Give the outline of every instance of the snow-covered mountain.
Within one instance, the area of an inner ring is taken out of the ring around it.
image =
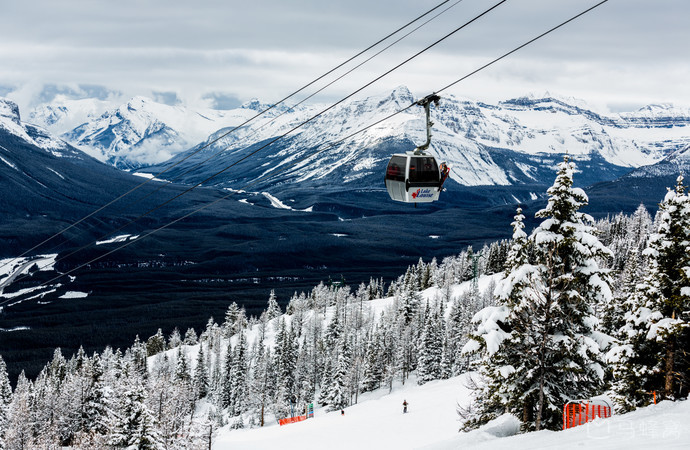
[[[584,185],[615,179],[634,168],[655,163],[672,153],[690,144],[690,110],[664,105],[650,106],[629,114],[601,115],[588,108],[581,102],[549,96],[512,99],[492,105],[446,95],[432,113],[434,124],[431,151],[451,166],[451,179],[464,186],[542,184],[551,180],[554,166],[566,151],[574,158],[583,174],[577,181]],[[392,152],[410,150],[426,139],[422,107],[414,107],[348,139],[350,135],[411,104],[415,99],[407,88],[401,87],[387,94],[346,102],[330,110],[247,160],[232,167],[207,183],[228,187],[241,186],[243,182],[276,174],[265,186],[296,182],[303,185],[346,189],[380,189],[385,165]],[[166,176],[185,182],[196,182],[236,162],[246,149],[255,150],[325,109],[323,105],[314,105],[287,112],[266,126],[267,120],[250,125],[217,141],[193,156],[185,152],[163,165],[149,169],[154,173],[183,158],[188,158]],[[223,129],[189,152],[195,152],[228,131]]]
[[[139,96],[131,99],[126,103],[118,106],[106,101],[92,99],[72,100],[62,99],[55,103],[42,105],[32,110],[29,115],[30,121],[49,130],[94,157],[122,169],[132,169],[144,165],[156,164],[167,160],[177,153],[188,148],[207,137],[211,133],[224,126],[231,125],[243,119],[248,114],[241,112],[232,113],[210,109],[195,110],[181,106],[172,106],[156,102],[148,98]]]
[[[650,105],[633,112],[607,115],[598,113],[582,101],[546,94],[539,96],[532,95],[491,104],[445,95],[438,108],[433,108],[434,134],[431,150],[451,166],[451,179],[464,186],[539,184],[550,178],[555,164],[566,151],[573,156],[587,176],[579,181],[585,184],[615,179],[631,169],[655,163],[690,144],[690,110],[667,104]],[[407,88],[400,87],[386,94],[344,102],[262,151],[245,164],[241,164],[210,182],[222,186],[236,186],[239,180],[280,172],[288,165],[296,164],[277,178],[278,182],[295,181],[320,184],[325,180],[349,188],[378,186],[383,168],[391,152],[408,150],[425,140],[423,110],[415,107],[342,142],[343,138],[411,104],[415,99]],[[34,109],[29,116],[30,121],[49,130],[98,159],[127,170],[179,160],[188,156],[184,151],[200,142],[191,152],[221,136],[268,106],[255,99],[234,110],[224,111],[165,105],[143,97],[136,97],[123,105],[117,106],[95,99],[63,100]],[[179,179],[184,182],[195,182],[232,163],[237,153],[285,133],[325,109],[329,105],[310,105],[290,109],[284,106],[272,110],[262,118],[223,138],[181,165],[172,175],[178,176],[217,153],[223,153]],[[323,150],[317,155],[308,157],[319,146]]]
[[[79,156],[64,141],[57,139],[44,129],[28,124],[22,122],[18,105],[14,102],[4,98],[0,98],[0,129],[11,135],[32,145],[56,156]],[[8,160],[9,156],[7,155],[1,160],[6,164],[16,169],[16,165]]]

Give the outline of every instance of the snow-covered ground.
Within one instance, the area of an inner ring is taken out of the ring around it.
[[[451,449],[507,449],[514,450],[592,448],[597,450],[616,449],[690,449],[690,401],[662,403],[630,413],[596,421],[570,430],[555,432],[549,431],[516,435],[517,419],[500,418],[481,429],[467,433],[459,432],[460,424],[455,405],[467,402],[469,391],[464,385],[464,375],[447,380],[437,380],[418,387],[412,378],[403,386],[396,384],[390,394],[387,388],[360,396],[359,403],[346,409],[344,414],[317,409],[314,418],[303,422],[282,426],[272,422],[263,428],[236,430],[222,429],[214,441],[213,449],[218,450],[242,448],[248,450],[271,449],[279,448],[284,450],[309,448],[326,449],[410,449],[442,450]],[[406,399],[410,406],[407,414],[402,413],[402,401]]]
[[[390,394],[385,388],[376,392],[361,395],[358,404],[348,407],[342,416],[339,411],[329,412],[317,408],[314,418],[303,422],[282,426],[272,423],[263,428],[227,431],[223,430],[216,439],[213,448],[217,450],[234,448],[251,449],[275,449],[322,448],[326,449],[409,448],[418,448],[435,441],[449,439],[457,435],[459,424],[455,408],[455,399],[465,399],[469,393],[458,377],[448,380],[434,381],[418,387],[412,378],[403,386],[397,384]],[[410,403],[407,415],[402,413],[403,399]]]
[[[656,447],[667,449],[690,449],[690,401],[673,403],[665,402],[624,415],[617,415],[565,431],[542,431],[537,433],[517,434],[520,422],[512,416],[504,416],[478,430],[467,433],[459,432],[461,422],[456,410],[457,405],[466,406],[470,400],[470,391],[467,387],[467,374],[446,380],[437,380],[418,386],[413,374],[404,386],[397,379],[391,391],[386,387],[359,396],[358,403],[348,407],[342,416],[339,411],[329,412],[315,405],[315,418],[280,427],[271,416],[263,428],[232,430],[227,426],[218,431],[213,441],[213,449],[220,450],[240,448],[249,450],[272,449],[279,448],[284,450],[309,448],[328,449],[414,449],[439,450],[462,449],[507,449],[514,450],[586,448],[635,450]],[[392,305],[393,297],[368,302],[369,313],[375,318]],[[483,292],[499,279],[500,275],[480,277],[477,288]],[[473,287],[470,281],[453,287],[450,296],[455,298]],[[441,298],[443,293],[437,288],[429,288],[422,293],[424,299]],[[267,326],[266,343],[274,342],[275,323]],[[198,346],[190,346],[187,358],[193,363]],[[409,404],[409,412],[403,415],[402,404],[405,399]],[[253,329],[246,334],[249,342],[257,338]],[[290,321],[290,315],[283,315],[286,320]],[[170,358],[175,350],[168,350]]]

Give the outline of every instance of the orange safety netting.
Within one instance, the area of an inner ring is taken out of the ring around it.
[[[299,416],[295,416],[282,419],[279,420],[279,425],[281,426],[287,424],[303,421],[307,419],[307,415],[303,415]]]
[[[564,406],[563,415],[563,430],[587,423],[598,417],[601,418],[607,418],[611,417],[611,407],[605,404],[585,402],[585,403],[578,402],[576,403],[569,403]]]

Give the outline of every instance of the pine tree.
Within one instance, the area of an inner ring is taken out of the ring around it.
[[[111,446],[129,448],[158,450],[163,448],[162,440],[155,427],[155,420],[145,403],[146,397],[146,392],[140,381],[134,376],[128,389],[123,393],[109,442]]]
[[[268,301],[266,312],[266,317],[268,321],[269,321],[282,315],[282,312],[278,304],[276,295],[274,290],[271,290]]]
[[[236,346],[231,369],[232,374],[231,378],[230,397],[231,397],[230,404],[231,405],[230,411],[231,415],[239,415],[243,412],[247,402],[247,393],[248,389],[247,382],[248,371],[247,362],[247,346],[244,332],[241,332]]]
[[[209,384],[209,379],[205,355],[203,349],[203,345],[200,344],[195,367],[194,370],[193,382],[196,398],[200,399],[204,397],[208,394]]]
[[[687,313],[690,309],[690,196],[686,195],[683,177],[679,177],[675,189],[669,191],[661,204],[657,218],[657,231],[650,238],[648,247],[644,252],[649,258],[648,274],[637,288],[629,303],[631,310],[625,317],[626,323],[619,336],[620,344],[609,352],[607,357],[613,364],[615,381],[613,386],[619,406],[627,410],[650,403],[651,397],[649,393],[655,391],[663,398],[674,399],[687,397],[690,389],[690,358],[687,350],[690,346],[690,321]]]
[[[90,377],[90,384],[88,392],[85,398],[82,416],[82,429],[88,432],[104,435],[107,433],[107,426],[109,419],[109,397],[108,390],[103,380],[104,372],[101,362],[101,358],[95,353],[90,362],[90,370],[87,372]]]
[[[345,392],[346,388],[346,380],[349,363],[348,358],[341,351],[334,365],[334,367],[332,379],[328,389],[327,398],[328,407],[329,411],[333,411],[343,409],[348,406],[348,397]]]
[[[13,397],[8,409],[7,420],[7,424],[3,441],[6,448],[11,449],[15,448],[20,449],[30,448],[32,433],[31,425],[32,421],[31,406],[32,386],[30,382],[22,371],[18,379],[16,388],[14,392]]]
[[[535,264],[526,263],[521,220],[516,215],[513,244],[508,262],[509,272],[497,290],[501,305],[486,308],[474,317],[480,323],[473,342],[466,347],[467,351],[484,350],[484,357],[480,363],[483,387],[478,390],[478,410],[473,413],[467,427],[475,427],[506,411],[522,418],[525,429],[557,429],[561,424],[562,407],[569,399],[588,397],[600,391],[603,385],[603,360],[600,349],[606,337],[598,332],[594,306],[609,301],[611,297],[607,271],[599,268],[596,258],[607,258],[611,253],[597,238],[592,219],[578,210],[588,202],[582,189],[572,187],[574,166],[567,158],[559,166],[555,183],[547,192],[549,196],[547,207],[535,215],[543,221],[530,237],[535,249]]]
[[[381,343],[378,328],[372,335],[368,337],[364,361],[364,370],[362,384],[362,392],[372,391],[380,387],[382,380],[383,371],[382,370],[383,361],[381,361]]]
[[[417,382],[421,385],[441,377],[441,363],[443,351],[443,338],[440,327],[441,321],[437,310],[432,313],[427,312],[420,340],[417,374]]]
[[[163,335],[162,329],[159,328],[156,333],[149,338],[146,343],[146,350],[147,356],[151,356],[162,352],[166,350],[166,341]]]
[[[12,401],[12,391],[4,359],[0,355],[0,449],[5,449],[3,445],[5,433],[7,428],[9,411],[10,405]]]
[[[275,359],[276,368],[278,393],[277,404],[278,409],[285,417],[290,413],[291,405],[294,405],[297,399],[296,373],[297,353],[298,346],[295,335],[292,329],[288,329],[282,317],[278,322],[278,330],[275,340]]]
[[[318,404],[323,406],[328,405],[330,388],[333,381],[333,375],[334,369],[330,358],[326,358],[324,369],[322,373],[322,377],[320,383],[320,390],[319,395],[317,399]]]
[[[168,343],[168,348],[171,349],[177,348],[178,346],[182,345],[182,340],[179,329],[175,327],[172,332],[169,338]]]
[[[220,400],[221,400],[220,404],[222,408],[228,408],[231,412],[234,411],[233,396],[232,390],[234,371],[234,352],[230,343],[228,343],[225,355],[223,369],[223,375],[222,390]]]
[[[185,345],[194,345],[198,343],[198,338],[197,334],[193,328],[188,328],[186,332],[185,331],[184,341],[183,341]]]

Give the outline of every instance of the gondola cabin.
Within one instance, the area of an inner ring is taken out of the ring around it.
[[[441,175],[438,164],[433,156],[426,154],[414,154],[413,151],[406,154],[394,154],[388,164],[385,177],[385,182],[388,193],[392,200],[407,203],[426,203],[438,200],[441,188]]]

